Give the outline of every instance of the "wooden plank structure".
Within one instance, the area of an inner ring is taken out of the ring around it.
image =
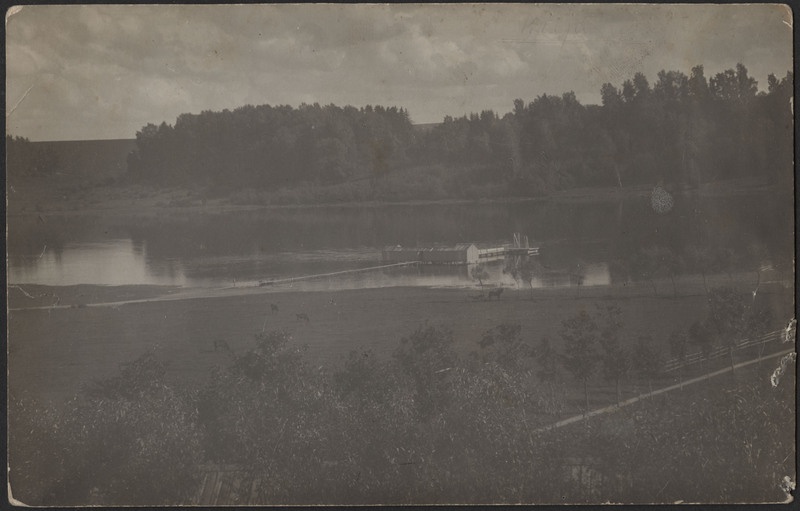
[[[794,342],[796,328],[793,324],[785,329],[773,331],[751,339],[746,339],[735,342],[732,348],[735,351],[757,346],[763,346],[768,343],[777,341],[786,342]],[[709,351],[707,356],[699,351],[688,354],[681,360],[677,358],[671,358],[664,363],[664,371],[668,372],[706,360],[714,359],[728,355],[728,346],[719,346]]]
[[[382,258],[384,263],[393,263],[416,262],[427,264],[476,264],[486,260],[508,256],[527,256],[538,255],[539,250],[538,246],[531,247],[527,237],[515,232],[513,244],[496,247],[486,247],[478,248],[474,243],[464,243],[458,244],[453,247],[446,246],[416,247],[388,246],[383,249]]]
[[[478,262],[479,258],[479,252],[477,247],[473,244],[462,243],[452,247],[442,246],[409,248],[400,246],[388,247],[384,248],[382,255],[384,263],[394,263],[409,262],[413,261],[425,264],[474,264]]]

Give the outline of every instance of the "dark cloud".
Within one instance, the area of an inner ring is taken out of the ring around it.
[[[582,102],[597,102],[603,82],[619,83],[641,70],[653,81],[661,68],[688,71],[696,64],[704,64],[708,77],[742,61],[763,86],[768,73],[784,74],[791,65],[791,18],[784,7],[771,5],[526,5],[522,4],[364,5],[307,5],[257,5],[27,6],[7,19],[7,127],[12,133],[36,139],[131,137],[145,122],[173,122],[179,113],[263,103],[296,105],[302,102],[349,104],[394,104],[406,107],[416,122],[433,122],[449,116],[490,108],[502,113],[510,110],[515,97],[531,100],[541,94],[574,91]]]

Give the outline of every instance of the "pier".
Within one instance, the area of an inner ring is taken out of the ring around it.
[[[534,256],[539,254],[539,246],[530,246],[527,236],[523,236],[515,232],[512,244],[499,246],[479,247],[473,243],[464,243],[453,246],[403,247],[401,245],[385,247],[382,253],[382,259],[384,263],[391,263],[414,262],[430,264],[475,264],[508,256]]]

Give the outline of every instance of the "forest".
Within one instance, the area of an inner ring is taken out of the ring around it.
[[[536,196],[577,187],[621,187],[661,183],[676,189],[691,188],[706,182],[753,177],[770,182],[790,180],[793,150],[791,103],[794,79],[790,71],[782,79],[770,74],[765,92],[742,64],[706,79],[702,65],[694,66],[688,75],[680,71],[661,71],[652,85],[642,72],[618,85],[607,83],[601,89],[602,105],[582,105],[571,91],[558,96],[542,94],[530,102],[514,99],[512,111],[501,116],[492,110],[451,118],[426,129],[415,126],[403,107],[312,105],[289,106],[247,105],[230,111],[181,114],[173,124],[149,124],[136,133],[136,148],[127,159],[131,180],[162,185],[201,185],[219,192],[323,188],[333,190],[328,199],[400,199],[473,198],[499,196]],[[320,196],[297,195],[283,200],[321,200]]]

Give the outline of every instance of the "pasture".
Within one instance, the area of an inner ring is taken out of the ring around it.
[[[623,341],[633,343],[640,335],[649,335],[665,359],[669,357],[667,337],[673,329],[684,329],[707,314],[704,294],[653,296],[649,284],[627,286],[584,288],[578,297],[573,289],[509,290],[491,300],[473,300],[474,290],[401,287],[328,292],[306,292],[237,288],[192,295],[168,294],[155,299],[156,288],[100,287],[97,294],[108,300],[129,300],[138,296],[145,301],[112,305],[76,305],[76,292],[67,293],[60,308],[10,310],[9,317],[9,390],[15,397],[28,397],[57,404],[76,393],[91,380],[116,375],[120,366],[151,350],[166,364],[173,381],[202,386],[213,367],[226,365],[232,358],[228,350],[215,349],[215,341],[224,340],[235,354],[252,348],[255,333],[282,329],[292,334],[294,343],[307,346],[306,359],[311,365],[337,366],[352,350],[370,350],[379,357],[390,357],[402,337],[425,325],[441,326],[453,331],[457,350],[462,356],[476,350],[483,332],[500,324],[520,324],[523,339],[534,347],[543,336],[548,336],[557,350],[561,350],[560,321],[583,309],[592,312],[596,303],[614,304],[622,308]],[[760,299],[768,300],[778,325],[793,315],[791,291],[774,285],[761,288]],[[613,390],[598,377],[592,399],[613,399]],[[23,305],[20,300],[11,300],[11,307]],[[83,296],[91,295],[91,287],[86,287]]]

